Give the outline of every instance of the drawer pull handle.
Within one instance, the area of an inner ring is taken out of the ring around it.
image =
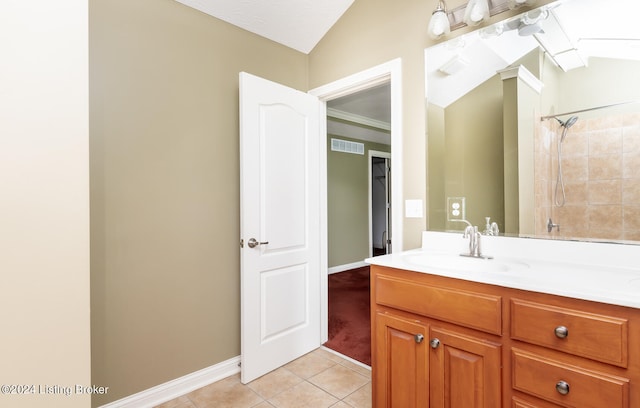
[[[564,326],[557,326],[554,331],[557,338],[563,339],[567,337],[568,337],[569,331],[568,333],[568,328]]]
[[[424,335],[420,334],[416,334],[414,337],[416,343],[421,344],[424,339]]]
[[[435,349],[439,347],[440,345],[440,340],[438,338],[434,338],[430,340],[430,344],[431,348]]]
[[[562,395],[566,395],[569,394],[570,388],[569,384],[567,382],[563,381],[558,381],[555,387],[557,392]]]

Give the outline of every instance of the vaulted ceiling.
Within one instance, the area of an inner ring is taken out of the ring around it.
[[[427,99],[439,106],[446,106],[532,49],[541,45],[550,56],[556,57],[568,50],[573,52],[580,48],[580,58],[586,60],[591,56],[614,57],[619,54],[627,58],[640,59],[640,25],[635,21],[640,13],[640,0],[562,0],[552,7],[551,17],[544,21],[543,33],[527,36],[520,36],[514,18],[504,22],[504,34],[496,38],[484,39],[479,36],[481,29],[451,43],[442,43],[429,49],[426,64]],[[254,33],[304,53],[309,53],[353,3],[354,0],[175,0],[181,3]],[[383,124],[389,121],[389,103],[388,86],[332,101],[329,106],[333,111],[336,126],[343,127],[350,121],[347,117],[364,120],[364,127],[374,131],[384,138],[388,131]],[[445,73],[443,66],[450,62],[463,71],[453,75]],[[479,66],[473,61],[482,61]],[[456,0],[451,3],[465,3]],[[425,15],[425,25],[429,19]]]
[[[304,53],[309,53],[322,38],[351,5],[355,0],[212,0],[175,0],[181,3],[239,27]]]

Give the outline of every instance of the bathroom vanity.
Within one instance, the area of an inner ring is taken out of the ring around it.
[[[371,267],[373,407],[485,407],[549,408],[554,407],[606,408],[640,406],[640,266],[640,246],[627,245],[560,242],[484,236],[485,254],[494,255],[494,259],[475,259],[458,256],[466,250],[460,234],[426,232],[423,237],[423,249],[368,259]]]

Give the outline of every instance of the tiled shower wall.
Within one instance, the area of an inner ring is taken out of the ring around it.
[[[536,235],[548,238],[587,238],[609,240],[640,240],[640,113],[624,114],[604,114],[600,117],[591,119],[579,119],[568,131],[562,146],[562,167],[566,198],[564,206],[554,204],[558,162],[557,143],[563,129],[555,119],[543,120],[536,130],[535,145],[535,179]],[[547,221],[550,217],[559,227],[548,233]],[[568,115],[561,118],[566,120]]]

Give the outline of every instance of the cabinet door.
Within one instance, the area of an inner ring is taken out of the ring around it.
[[[430,335],[430,399],[432,408],[494,408],[502,406],[501,389],[501,345],[489,341],[438,328],[431,328]]]
[[[376,316],[374,384],[374,407],[379,408],[416,408],[429,406],[428,369],[428,326],[417,321],[379,312]]]

